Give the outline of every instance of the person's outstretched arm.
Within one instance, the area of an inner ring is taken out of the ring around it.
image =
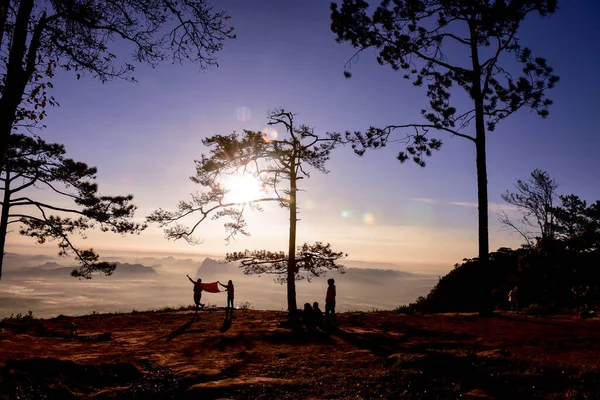
[[[195,281],[188,275],[186,275],[190,281],[191,282],[194,284],[197,282]]]
[[[229,286],[221,284],[218,280],[218,284],[223,287],[226,288]]]

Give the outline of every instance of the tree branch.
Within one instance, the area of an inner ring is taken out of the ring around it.
[[[425,124],[407,124],[405,125],[389,125],[382,129],[387,130],[392,130],[404,128],[425,128],[441,130],[445,131],[457,136],[470,140],[475,143],[475,138],[465,134],[460,133],[454,130],[448,128],[435,125]]]

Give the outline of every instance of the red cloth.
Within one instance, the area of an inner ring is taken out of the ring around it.
[[[203,283],[201,284],[202,290],[211,293],[218,293],[222,291],[220,290],[219,289],[218,282],[214,282],[210,283]]]

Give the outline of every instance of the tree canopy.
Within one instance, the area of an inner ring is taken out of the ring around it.
[[[507,228],[517,231],[525,240],[528,247],[542,243],[552,243],[560,240],[573,251],[590,252],[596,252],[600,243],[600,200],[588,206],[586,201],[574,194],[565,195],[557,193],[558,185],[546,170],[535,169],[527,181],[518,179],[515,185],[516,192],[507,191],[501,196],[507,203],[517,208],[518,219],[512,220],[506,212],[500,213],[500,220]]]
[[[48,92],[52,87],[52,79],[57,68],[75,72],[78,78],[86,73],[105,82],[115,78],[133,79],[134,63],[119,60],[114,42],[120,42],[132,51],[132,61],[153,66],[167,59],[177,62],[189,60],[199,65],[203,69],[217,64],[216,53],[221,50],[226,39],[234,38],[233,29],[227,25],[228,15],[222,11],[214,11],[212,6],[205,0],[159,0],[155,1],[123,0],[91,1],[85,0],[0,0],[0,154],[3,162],[11,132],[21,126],[33,127],[45,116],[46,105],[57,104]]]
[[[531,173],[529,180],[525,180],[518,179],[515,185],[516,192],[507,191],[501,196],[508,204],[517,207],[521,215],[519,219],[519,223],[510,219],[508,215],[504,212],[500,214],[500,221],[506,226],[518,232],[526,241],[529,246],[538,238],[549,240],[554,239],[556,226],[555,221],[555,201],[557,196],[556,192],[558,185],[554,179],[545,171],[537,169]]]
[[[47,143],[41,139],[13,133],[4,169],[0,177],[2,196],[2,211],[0,222],[0,276],[2,268],[2,259],[8,225],[20,224],[19,234],[33,238],[41,244],[49,240],[57,242],[60,256],[73,256],[79,261],[79,267],[72,272],[73,276],[90,279],[93,272],[101,272],[110,275],[115,268],[115,263],[99,262],[99,255],[92,249],[80,249],[72,239],[73,234],[79,234],[85,238],[85,232],[95,227],[104,232],[112,232],[120,234],[137,234],[146,227],[132,220],[136,208],[131,202],[133,195],[119,196],[107,196],[98,194],[98,186],[95,182],[97,170],[84,163],[67,158],[64,146],[57,144]]]
[[[436,132],[447,133],[467,140],[475,145],[476,152],[479,222],[479,261],[486,263],[489,255],[486,144],[486,133],[494,130],[499,122],[522,108],[529,108],[546,118],[551,101],[544,94],[559,80],[545,59],[534,55],[530,49],[524,46],[518,36],[520,25],[529,13],[536,12],[544,16],[552,14],[556,8],[556,0],[502,0],[490,1],[406,0],[384,0],[376,8],[361,0],[342,0],[341,5],[331,3],[331,29],[337,36],[338,43],[347,42],[358,49],[346,64],[345,76],[351,77],[350,68],[364,50],[375,49],[378,63],[403,71],[403,76],[417,86],[425,86],[428,103],[421,111],[424,122],[409,121],[387,126],[374,126],[366,131],[347,132],[347,138],[352,142],[356,153],[360,155],[367,149],[385,147],[393,136],[394,142],[402,142],[406,147],[397,154],[398,161],[403,162],[411,158],[420,166],[425,166],[425,158],[441,148],[442,142],[438,137],[431,136]],[[452,96],[461,91],[467,94],[469,101],[457,103]],[[513,68],[514,60],[521,70]],[[468,105],[459,110],[459,103]]]
[[[336,269],[343,273],[344,271],[343,266],[335,262],[347,256],[342,252],[337,252],[332,249],[330,244],[324,244],[320,241],[313,244],[304,243],[302,246],[297,247],[294,258],[296,263],[295,276],[295,280],[301,280],[305,279],[310,282],[313,277],[319,277],[323,276],[330,270]],[[234,262],[238,261],[248,274],[273,274],[277,275],[276,281],[286,284],[288,269],[289,258],[286,252],[275,252],[264,250],[245,251],[228,253],[225,258],[225,262]]]

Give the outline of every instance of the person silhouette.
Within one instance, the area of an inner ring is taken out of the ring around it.
[[[323,328],[323,313],[319,306],[318,302],[314,302],[313,305],[313,318],[315,323],[315,327],[319,328]]]
[[[331,329],[332,319],[334,326],[337,326],[337,319],[335,314],[336,298],[336,288],[334,279],[330,278],[327,282],[328,282],[328,286],[326,294],[325,307],[325,316],[327,327]]]
[[[310,304],[311,303],[305,303],[304,306],[303,314],[303,318],[302,322],[305,324],[307,331],[311,332],[315,330],[315,323],[314,319],[313,310]]]
[[[520,312],[519,308],[518,295],[518,287],[516,286],[509,292],[508,296],[508,300],[510,304],[511,312],[513,309],[518,313]]]
[[[227,303],[226,312],[232,312],[234,308],[234,286],[232,282],[232,280],[229,280],[227,285],[224,285],[219,282],[219,283],[222,287],[226,288],[227,294]]]
[[[204,304],[201,303],[202,291],[202,281],[199,277],[195,282],[189,275],[186,275],[188,278],[194,285],[193,292],[194,290],[194,302],[196,307],[194,317],[195,318],[197,314],[199,307],[204,308]]]

